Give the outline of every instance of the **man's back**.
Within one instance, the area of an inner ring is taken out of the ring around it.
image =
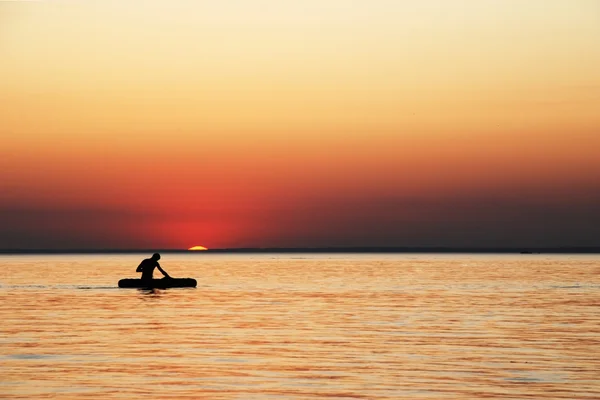
[[[138,272],[142,272],[141,280],[151,280],[153,276],[154,267],[155,268],[159,266],[159,263],[155,260],[151,258],[147,258],[149,259],[144,259],[140,264],[137,269]]]
[[[167,278],[171,278],[161,267],[158,262],[160,258],[160,254],[156,253],[150,258],[145,259],[141,262],[139,266],[137,267],[136,272],[142,272],[141,280],[150,280],[153,278],[153,274],[154,268],[158,268],[158,270]]]

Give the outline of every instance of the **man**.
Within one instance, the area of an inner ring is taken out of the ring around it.
[[[145,259],[141,262],[139,266],[137,267],[136,272],[142,272],[141,280],[152,280],[154,268],[158,268],[159,271],[167,278],[171,278],[160,266],[158,262],[160,258],[160,254],[156,253],[150,258]]]

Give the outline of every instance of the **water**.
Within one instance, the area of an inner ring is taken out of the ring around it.
[[[600,256],[564,255],[304,255],[216,255],[204,254],[164,255],[162,265],[172,276],[197,278],[197,289],[140,290],[115,288],[119,278],[136,276],[134,269],[145,255],[94,255],[0,256],[0,397],[14,399],[133,399],[146,398],[167,399],[483,399],[600,399]]]

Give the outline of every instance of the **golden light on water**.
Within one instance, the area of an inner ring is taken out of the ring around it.
[[[195,246],[191,247],[187,250],[194,251],[200,251],[209,250],[206,247],[202,246]]]
[[[232,255],[209,253],[201,257],[171,253],[168,271],[175,276],[201,278],[201,288],[155,290],[116,289],[118,277],[130,273],[140,254],[124,254],[112,257],[47,255],[0,255],[2,270],[0,290],[0,333],[2,352],[0,398],[40,400],[48,398],[102,400],[117,392],[121,400],[148,398],[188,400],[203,398],[226,400],[279,398],[284,399],[449,399],[480,400],[535,399],[539,400],[600,399],[600,358],[597,354],[600,320],[598,309],[598,255],[418,255],[388,254],[337,255],[326,254],[280,255],[270,254]],[[50,267],[52,274],[39,274]]]

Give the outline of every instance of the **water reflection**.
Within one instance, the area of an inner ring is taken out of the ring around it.
[[[137,290],[139,294],[143,295],[142,298],[152,297],[153,298],[159,297],[163,294],[162,293],[163,290],[155,288],[137,288],[133,290]]]
[[[136,398],[285,399],[335,398],[391,399],[414,398],[495,399],[547,399],[600,398],[599,369],[600,319],[597,270],[600,263],[596,258],[569,258],[469,257],[384,256],[360,257],[254,257],[250,259],[181,257],[168,272],[181,276],[202,276],[202,289],[115,289],[116,283],[133,260],[124,255],[118,263],[91,256],[80,256],[73,265],[61,260],[51,268],[56,274],[39,276],[40,267],[48,268],[48,259],[18,258],[2,264],[5,274],[0,292],[0,344],[2,357],[0,395],[18,398]],[[76,280],[86,275],[85,285]]]

